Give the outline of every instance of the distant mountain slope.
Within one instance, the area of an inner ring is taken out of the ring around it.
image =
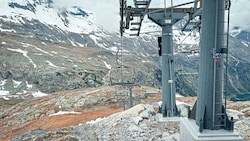
[[[89,13],[80,7],[53,7],[53,0],[4,0],[0,2],[0,30],[1,34],[0,39],[0,60],[1,64],[0,73],[0,88],[12,91],[11,94],[22,93],[27,91],[27,84],[32,84],[41,91],[47,93],[68,89],[76,89],[81,87],[106,85],[110,83],[110,67],[115,68],[122,64],[135,69],[136,84],[160,87],[161,80],[160,57],[158,56],[157,37],[159,33],[144,33],[137,37],[130,37],[126,34],[122,39],[118,33],[112,33],[107,31],[99,25],[102,23],[95,23],[95,13]],[[199,50],[199,36],[198,32],[181,32],[174,29],[174,48],[177,91],[183,95],[196,95],[197,85],[197,77],[199,53],[194,53]],[[250,93],[249,80],[249,48],[240,40],[231,37],[229,46],[230,48],[228,84],[229,88],[228,94],[243,93]],[[161,29],[149,22],[144,22],[142,31],[155,31]],[[7,83],[7,81],[22,81],[24,85],[19,85],[15,88],[14,82]]]
[[[243,43],[246,47],[250,47],[250,32],[245,30],[243,30],[239,27],[235,27],[231,32],[231,35]]]

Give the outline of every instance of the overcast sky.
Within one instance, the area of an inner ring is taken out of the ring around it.
[[[119,12],[119,0],[54,0],[55,5],[60,6],[79,6],[83,7],[86,11],[87,12],[93,12],[93,13],[96,17],[96,22],[103,26],[105,28],[112,31],[120,29],[119,28],[119,19],[120,21]],[[250,13],[250,0],[231,0],[232,4],[231,9],[231,14],[230,27],[239,26],[246,30],[250,31],[250,19],[249,21]],[[152,0],[151,7],[164,6],[164,0]],[[182,3],[186,1],[193,1],[191,0],[172,0],[174,1],[174,5]],[[127,5],[129,5],[133,4],[133,0],[127,0],[129,4]],[[170,6],[170,0],[166,0],[167,2],[167,6]]]
[[[230,0],[232,1],[231,10],[231,14],[230,12],[231,17],[230,24],[233,26],[240,26],[244,28],[246,30],[250,31],[250,9],[249,4],[250,6],[250,0]]]

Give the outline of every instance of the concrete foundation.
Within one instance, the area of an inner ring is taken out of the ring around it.
[[[158,114],[156,115],[157,121],[162,122],[170,122],[168,121],[173,122],[180,122],[180,119],[182,118],[178,117],[163,117],[163,115],[162,114]]]
[[[230,131],[221,129],[219,130],[208,130],[204,129],[203,132],[199,132],[199,127],[195,124],[195,120],[190,119],[186,118],[182,118],[180,122],[180,141],[243,141],[243,139],[237,133]]]

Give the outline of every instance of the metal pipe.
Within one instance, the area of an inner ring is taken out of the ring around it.
[[[166,0],[164,0],[164,10],[165,8],[164,12],[165,18],[167,15],[167,10],[166,6],[167,8],[166,4]]]
[[[215,82],[216,78],[216,57],[214,60],[214,66],[213,67],[214,71],[213,80],[214,78],[213,83],[213,96],[212,94],[213,98],[213,108],[212,106],[213,111],[212,114],[213,112],[212,120],[213,126],[215,123],[215,114],[214,116],[215,112],[215,101],[216,103],[215,95],[216,91],[215,93],[216,81]],[[214,48],[213,53],[215,56],[216,51]]]
[[[217,31],[218,25],[217,27],[218,19],[218,1],[216,1],[216,8],[215,21],[216,25],[215,23],[215,33],[214,38],[215,36],[214,48],[213,52],[214,58],[214,73],[213,88],[213,111],[212,122],[214,127],[215,123],[215,115],[216,111],[215,113],[216,103],[216,97],[215,99],[216,95],[216,58],[217,60],[216,56],[217,50],[216,52],[217,41],[217,37],[218,29]]]
[[[172,24],[170,24],[168,25],[162,26],[162,96],[163,100],[162,107],[162,111],[163,117],[170,116],[174,115],[174,112],[173,113],[169,115],[168,113],[169,113],[168,111],[175,111],[173,109],[174,101],[170,99],[174,98],[172,96],[171,90],[172,84],[169,82],[173,81],[171,79],[173,75],[173,70],[170,70],[170,68],[173,69],[171,66],[173,62],[173,58],[172,36]]]
[[[169,62],[169,74],[171,82],[169,82],[170,86],[170,90],[171,104],[171,118],[173,115],[174,111],[174,107],[173,102],[174,104],[173,99],[174,101],[173,94],[174,96],[173,90],[173,86],[172,82],[173,84],[172,71],[171,62]],[[168,61],[171,61],[171,59],[170,57]]]
[[[201,126],[199,121],[202,120],[204,124],[204,128],[207,129],[213,128],[211,126],[212,118],[213,110],[212,112],[213,103],[214,71],[214,63],[213,52],[215,40],[216,37],[214,37],[215,33],[215,14],[216,0],[203,0],[202,22],[201,34],[200,49],[200,59],[199,66],[198,87],[197,99],[196,112],[196,117],[195,117],[197,126]]]
[[[132,92],[133,86],[131,86],[129,87],[130,91],[130,101],[129,105],[130,103],[129,107],[132,108],[133,106],[133,101]]]
[[[227,105],[226,98],[228,90],[228,59],[229,61],[228,52],[229,38],[229,31],[228,33],[229,29],[230,13],[230,0],[229,1],[228,11],[227,24],[227,42],[226,40],[227,44],[227,48],[226,46],[227,50],[226,58],[226,62],[225,66],[226,64],[225,68],[226,66],[225,74],[226,80],[225,78],[225,83],[226,89],[224,94],[225,98],[224,96],[225,100],[225,109],[227,109]]]
[[[147,13],[148,14],[159,12],[173,8],[175,8],[186,5],[194,3],[196,1],[192,1],[190,2],[189,2],[177,5],[166,8],[152,11]]]
[[[173,89],[173,76],[172,72],[173,74],[172,69],[172,65],[171,67],[172,63],[171,60],[172,58],[169,58],[170,63],[169,61],[169,67],[170,71],[169,74],[170,72],[169,76],[170,74],[170,79],[172,82],[170,84],[170,88],[171,102],[171,113],[172,115],[170,116],[173,116],[174,112],[174,99],[175,101],[174,97],[175,93]],[[171,24],[173,21],[173,0],[171,0],[171,8],[172,6],[170,15],[171,17]],[[172,46],[170,50],[171,50],[170,53],[173,58],[173,46]],[[172,26],[171,28],[171,33],[172,31]]]
[[[222,52],[223,48],[225,48],[226,39],[225,28],[225,0],[217,0],[217,6],[218,6],[216,10],[217,12],[217,19],[216,23],[217,27],[216,32],[217,32],[216,45],[216,52],[219,56],[218,60],[216,60],[216,77],[215,98],[215,113],[218,115],[215,115],[215,124],[218,125],[222,125],[221,123],[223,118],[222,115],[222,100],[224,85],[224,53]],[[216,129],[218,129],[222,126],[217,126],[213,128]],[[225,116],[224,118],[226,118]]]

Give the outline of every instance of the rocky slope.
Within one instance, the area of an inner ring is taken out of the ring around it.
[[[1,64],[0,75],[1,81],[0,86],[2,90],[10,91],[11,94],[23,93],[23,90],[28,91],[28,84],[33,86],[34,90],[35,88],[44,93],[51,93],[53,92],[71,89],[76,89],[84,87],[95,87],[110,84],[110,70],[117,67],[116,57],[116,53],[101,48],[91,47],[75,47],[70,44],[62,43],[59,42],[43,41],[21,35],[15,35],[7,33],[2,33],[0,38],[2,42],[0,52],[1,53],[0,60]],[[146,85],[153,85],[154,83],[159,86],[159,81],[154,77],[157,77],[158,66],[151,61],[144,61],[144,57],[138,57],[134,54],[130,53],[123,58],[124,62],[124,65],[131,66],[136,70],[132,72],[131,76],[135,77],[137,84],[146,84],[144,83],[151,82]],[[14,81],[21,82],[16,87]]]
[[[128,104],[128,95],[121,95],[121,93],[125,93],[129,91],[128,87],[101,87],[97,88],[87,88],[80,90],[71,90],[62,92],[58,92],[51,95],[46,96],[20,103],[6,110],[1,112],[0,125],[1,132],[0,137],[1,140],[144,140],[179,140],[179,119],[161,122],[161,117],[158,111],[158,103],[161,99],[160,91],[157,89],[146,87],[135,87],[133,90],[134,107],[130,109],[127,108]],[[228,108],[227,112],[230,117],[234,117],[235,121],[235,129],[245,140],[249,140],[249,115],[250,111],[248,102],[228,102]],[[187,106],[192,106],[197,98],[193,97],[183,97],[177,96],[177,106],[183,117],[187,117]],[[124,102],[127,110],[122,112]]]

